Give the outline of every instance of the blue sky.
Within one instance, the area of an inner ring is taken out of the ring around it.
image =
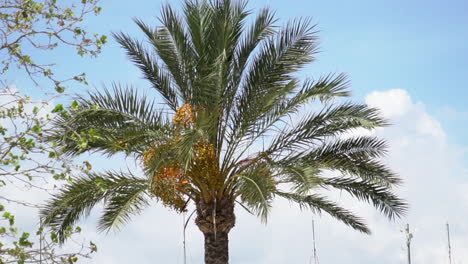
[[[312,77],[329,72],[347,72],[351,78],[354,98],[380,108],[391,120],[394,126],[377,134],[388,139],[392,147],[388,162],[400,173],[407,183],[400,192],[413,205],[408,218],[394,223],[387,223],[383,217],[365,207],[356,206],[356,210],[363,213],[375,227],[376,233],[373,237],[360,236],[325,217],[319,223],[321,262],[326,263],[358,263],[405,263],[402,254],[403,236],[398,232],[405,222],[410,222],[422,230],[415,234],[415,243],[420,243],[414,257],[422,263],[429,257],[440,261],[426,263],[442,263],[444,248],[440,235],[445,219],[453,219],[455,248],[467,247],[468,228],[464,222],[468,212],[468,196],[464,195],[468,189],[467,157],[468,141],[464,133],[468,127],[468,88],[465,80],[468,72],[468,15],[468,1],[316,1],[252,0],[249,5],[253,10],[267,5],[276,11],[281,24],[292,18],[308,16],[318,23],[322,54],[318,54],[318,61],[305,69],[303,75]],[[298,220],[298,211],[287,211],[288,215],[277,213],[281,219],[272,222],[270,227],[263,227],[254,219],[246,220],[247,224],[239,224],[233,238],[233,263],[306,263],[310,242],[309,238],[296,238],[301,226],[310,227],[310,216]],[[58,50],[52,57],[58,64],[58,74],[68,75],[86,70],[91,86],[100,87],[113,81],[132,84],[145,90],[150,86],[141,79],[140,73],[126,58],[123,51],[111,40],[100,56],[92,60],[69,56],[70,50]],[[141,36],[130,18],[137,17],[154,24],[162,1],[142,1],[102,1],[103,14],[86,22],[90,30],[106,34],[120,30],[136,37]],[[160,208],[143,215],[119,235],[125,239],[118,241],[116,236],[107,241],[101,236],[95,235],[108,250],[148,238],[138,226],[151,221],[143,219],[165,211]],[[21,90],[37,96],[48,88],[37,89],[20,74],[13,72],[8,77]],[[157,244],[177,240],[179,228],[172,231],[155,231],[163,240],[154,239],[151,243],[156,248],[167,248]],[[283,242],[295,246],[300,257],[288,262],[286,256],[277,253]],[[96,263],[117,263],[112,253],[102,252]],[[176,263],[168,257],[164,262],[164,250],[154,249],[161,258],[161,263]],[[199,246],[197,230],[192,228],[194,250]],[[88,87],[70,87],[70,92],[82,92]],[[178,217],[170,214],[162,220],[169,223]],[[142,257],[140,263],[154,263]],[[245,245],[245,241],[254,241],[253,245]],[[180,1],[167,1],[178,6]],[[140,254],[131,250],[126,254]],[[335,250],[341,251],[341,255],[337,257]],[[123,256],[120,263],[128,263]],[[387,257],[381,255],[393,250]],[[89,229],[93,230],[93,224],[89,223]],[[279,208],[287,208],[283,203]]]

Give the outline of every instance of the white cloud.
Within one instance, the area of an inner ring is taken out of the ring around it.
[[[412,105],[411,99],[409,95],[405,90],[401,89],[395,89],[387,91],[375,91],[370,94],[366,97],[366,103],[370,106],[379,108],[384,116],[388,118],[393,118],[401,116],[407,113],[410,109]]]
[[[418,128],[420,133],[425,134],[431,135],[439,140],[441,140],[445,139],[445,133],[442,128],[440,123],[434,119],[434,118],[429,115],[425,113],[426,114],[422,114],[420,118],[417,122],[418,122]]]

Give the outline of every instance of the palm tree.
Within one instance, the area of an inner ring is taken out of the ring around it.
[[[407,205],[391,191],[401,180],[379,160],[387,152],[384,140],[369,136],[343,137],[344,133],[360,128],[371,129],[387,125],[376,110],[362,104],[355,104],[342,99],[349,97],[347,77],[343,74],[330,74],[319,78],[300,81],[297,74],[305,65],[314,61],[317,50],[317,38],[315,28],[308,19],[297,19],[277,28],[273,12],[268,8],[260,10],[250,26],[245,25],[248,15],[245,1],[215,0],[207,1],[185,0],[182,16],[169,5],[163,7],[160,19],[161,26],[152,27],[137,19],[136,23],[146,36],[147,43],[136,40],[123,33],[114,34],[115,39],[126,51],[128,56],[141,70],[159,96],[150,99],[133,88],[114,84],[112,89],[91,92],[78,98],[69,110],[56,119],[51,138],[63,147],[65,153],[72,156],[88,151],[96,151],[110,156],[121,153],[138,160],[143,168],[144,176],[126,172],[112,171],[83,175],[61,189],[42,209],[41,216],[45,224],[57,228],[61,242],[65,239],[68,230],[100,202],[106,204],[97,228],[104,230],[120,226],[155,200],[178,212],[184,212],[192,204],[196,209],[195,223],[205,236],[205,263],[214,264],[228,263],[228,234],[235,224],[235,203],[266,221],[274,198],[280,197],[319,213],[323,211],[357,230],[366,233],[371,233],[362,219],[318,193],[323,189],[344,191],[361,201],[371,203],[388,218],[400,217]]]

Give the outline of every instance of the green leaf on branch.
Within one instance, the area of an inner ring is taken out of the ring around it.
[[[62,104],[58,104],[58,106],[57,104],[51,112],[53,113],[56,113],[60,112],[64,110],[64,108]]]
[[[70,106],[72,110],[77,110],[79,108],[79,104],[76,100],[72,102],[71,106]]]

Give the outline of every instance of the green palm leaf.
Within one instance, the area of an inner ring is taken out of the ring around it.
[[[85,177],[81,177],[74,180],[71,184],[67,185],[47,203],[45,207],[41,209],[40,213],[43,224],[57,228],[60,242],[64,242],[66,232],[68,228],[73,227],[81,218],[90,214],[92,208],[96,205],[101,202],[108,204],[105,210],[103,217],[100,222],[101,229],[124,221],[128,218],[130,213],[137,213],[146,202],[142,196],[144,191],[148,186],[147,180],[135,177],[131,174],[108,172],[100,174],[90,174]],[[119,199],[129,195],[133,198]],[[116,208],[116,203],[120,203]]]
[[[336,219],[342,222],[356,230],[360,231],[367,234],[370,234],[370,231],[366,225],[361,218],[354,215],[353,213],[322,197],[317,195],[299,195],[294,193],[290,193],[276,192],[277,195],[297,204],[302,208],[308,207],[312,210],[317,213],[321,213],[323,211],[327,213]]]
[[[153,102],[138,94],[136,90],[132,88],[125,88],[115,84],[112,91],[106,89],[102,92],[93,92],[89,94],[89,98],[81,97],[77,98],[79,109],[71,109],[68,115],[57,118],[54,122],[56,130],[51,133],[50,137],[61,144],[65,153],[72,155],[78,154],[84,150],[89,150],[98,151],[110,155],[120,152],[124,152],[128,154],[132,154],[140,153],[146,149],[149,143],[166,136],[168,122],[161,111],[156,109]],[[87,141],[85,147],[77,143],[83,140]]]
[[[323,181],[322,186],[327,187],[332,187],[339,190],[343,190],[360,200],[371,203],[388,217],[393,220],[396,217],[400,217],[407,211],[407,205],[387,188],[378,184],[362,181],[356,181],[355,179],[343,178],[331,178]]]
[[[236,176],[238,177],[238,183],[236,190],[243,204],[247,206],[250,210],[258,215],[265,223],[269,213],[276,189],[276,183],[273,177],[272,172],[268,165],[265,163],[261,163],[251,168],[248,168]]]
[[[180,96],[177,91],[177,90],[172,87],[172,83],[174,82],[168,72],[155,62],[154,63],[154,58],[144,47],[141,43],[122,33],[115,33],[114,37],[121,46],[126,50],[129,57],[142,71],[146,79],[148,79],[151,83],[153,88],[157,90],[163,97],[168,106],[175,111],[179,105],[178,100]]]

